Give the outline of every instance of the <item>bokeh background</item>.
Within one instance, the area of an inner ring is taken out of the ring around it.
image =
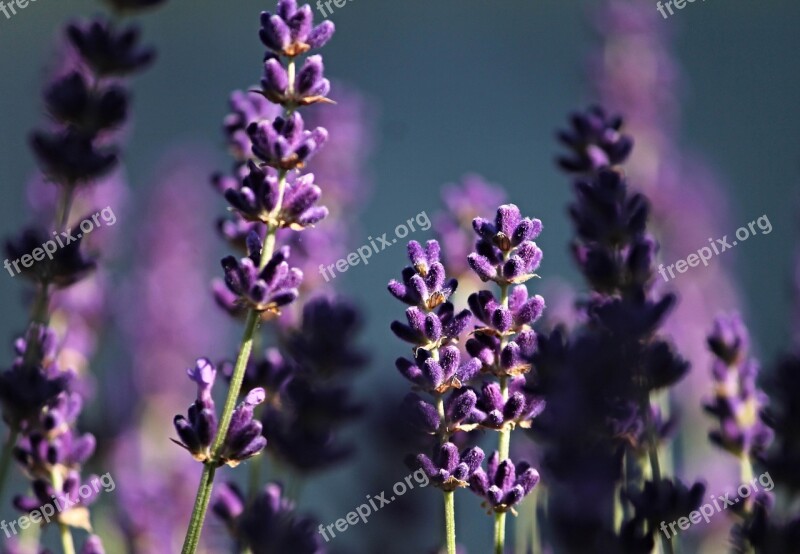
[[[600,2],[446,0],[424,1],[352,0],[331,15],[339,31],[325,53],[326,73],[365,95],[375,136],[368,171],[372,186],[360,217],[352,223],[356,246],[424,210],[431,215],[441,208],[440,187],[474,171],[505,187],[511,200],[544,223],[541,291],[563,282],[582,287],[566,249],[572,234],[565,208],[572,197],[569,182],[554,168],[554,130],[563,126],[567,113],[599,98],[591,79],[590,57],[603,53],[591,12]],[[799,4],[790,0],[753,1],[731,0],[691,4],[662,23],[683,75],[662,92],[676,97],[682,120],[676,134],[681,150],[702,159],[720,194],[706,207],[709,219],[726,221],[722,236],[766,213],[773,227],[772,234],[755,237],[712,261],[733,277],[761,359],[770,361],[790,339],[792,277],[797,236],[800,111]],[[196,170],[195,194],[224,209],[203,175],[229,166],[220,132],[230,90],[251,86],[260,78],[262,47],[257,38],[258,12],[272,7],[263,1],[171,0],[165,8],[141,18],[146,40],[159,48],[157,65],[134,81],[134,123],[126,156],[126,172],[131,185],[130,207],[117,223],[121,234],[113,268],[121,283],[137,263],[134,247],[146,233],[152,208],[148,198],[178,160]],[[54,38],[64,20],[97,11],[96,4],[83,0],[39,0],[8,21],[0,15],[0,236],[10,235],[29,219],[25,209],[25,187],[35,165],[26,144],[29,131],[43,121],[39,92],[54,54]],[[403,347],[388,333],[388,324],[402,311],[385,291],[385,284],[398,274],[406,259],[400,247],[377,254],[368,266],[358,266],[335,278],[337,287],[363,305],[368,319],[362,343],[373,355],[369,370],[358,379],[360,398],[378,398],[389,389],[407,389],[392,366]],[[379,487],[351,466],[305,486],[302,505],[326,523],[343,516]],[[7,341],[23,328],[22,283],[7,276],[0,278],[0,337]],[[460,538],[476,553],[488,550],[490,524],[469,494],[459,499]],[[352,528],[332,545],[337,552],[368,552],[366,534],[377,536],[398,523],[389,512],[374,515],[369,525]],[[115,380],[114,369],[128,366],[114,320],[97,364],[106,379]],[[430,545],[440,502],[433,491],[416,492],[427,504],[428,524],[400,531],[417,545]],[[197,247],[209,257],[184,271],[213,276],[224,247],[216,241]],[[239,330],[225,319],[209,316],[223,352],[232,350]],[[363,430],[353,436],[359,447],[357,467],[368,468],[379,445]],[[408,473],[400,461],[383,469],[385,489]],[[671,225],[693,225],[706,214],[675,209]],[[421,547],[386,545],[384,552],[418,552]],[[169,421],[163,421],[164,449],[171,448]],[[705,245],[705,239],[672,258],[669,263]],[[165,372],[182,373],[184,366],[161,368]],[[10,517],[11,509],[3,507],[0,516]],[[187,382],[186,403],[193,395]]]

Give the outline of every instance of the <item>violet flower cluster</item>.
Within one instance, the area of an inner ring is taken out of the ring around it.
[[[477,237],[475,251],[466,258],[469,265],[483,282],[494,281],[500,286],[501,297],[497,300],[491,291],[480,291],[469,296],[469,310],[457,311],[450,299],[457,287],[457,281],[446,277],[439,243],[433,239],[424,246],[413,240],[408,245],[408,256],[411,264],[402,271],[402,280],[389,282],[389,292],[406,305],[405,322],[396,321],[390,326],[395,335],[412,346],[413,357],[397,359],[396,368],[418,391],[426,394],[434,403],[415,393],[409,394],[403,403],[409,419],[418,432],[438,438],[430,456],[423,452],[408,460],[412,468],[422,468],[434,485],[445,491],[445,508],[448,528],[447,551],[454,551],[454,519],[450,496],[455,489],[468,486],[482,498],[488,511],[503,519],[505,513],[514,509],[538,482],[539,474],[526,463],[515,464],[508,459],[508,433],[517,426],[526,427],[544,409],[544,402],[526,390],[524,374],[531,370],[530,359],[536,348],[536,336],[531,326],[542,314],[544,302],[540,296],[529,297],[524,282],[534,276],[543,254],[533,241],[541,230],[541,221],[522,217],[517,206],[501,205],[494,221],[475,218],[472,224]],[[463,435],[478,428],[500,432],[500,450],[492,455],[486,472],[480,467],[485,455],[477,446],[458,451]],[[457,345],[471,323],[475,326],[463,352]],[[501,548],[505,530],[496,539]]]

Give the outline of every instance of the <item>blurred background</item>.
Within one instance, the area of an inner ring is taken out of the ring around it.
[[[672,331],[685,351],[704,350],[704,334],[717,310],[743,309],[754,336],[755,352],[767,365],[789,342],[797,229],[800,120],[799,3],[783,0],[760,4],[743,0],[694,3],[664,21],[649,0],[632,2],[654,18],[599,15],[600,2],[438,0],[434,2],[351,0],[332,14],[338,33],[325,51],[326,73],[356,97],[366,140],[353,142],[364,149],[363,186],[357,191],[358,217],[347,218],[349,251],[423,211],[432,217],[443,208],[440,187],[473,172],[501,185],[524,214],[541,218],[545,229],[538,242],[546,255],[535,288],[555,313],[567,313],[571,289],[584,290],[567,248],[573,234],[565,210],[572,197],[570,184],[552,162],[561,149],[553,137],[571,111],[602,100],[631,118],[631,132],[643,141],[635,156],[631,185],[653,196],[659,229],[675,240],[665,243],[664,260],[670,264],[759,217],[768,216],[773,232],[755,237],[670,283],[688,305]],[[158,288],[157,260],[145,260],[164,236],[151,231],[156,224],[169,226],[171,210],[195,216],[196,244],[186,240],[186,262],[174,267],[202,283],[220,275],[218,261],[228,250],[213,234],[214,218],[224,213],[224,203],[208,184],[209,174],[230,167],[221,130],[231,90],[248,88],[260,80],[263,48],[257,37],[259,11],[273,7],[262,1],[219,2],[170,0],[164,8],[141,17],[144,39],[158,48],[157,64],[134,81],[134,119],[125,156],[128,198],[118,212],[110,277],[123,300],[137,303],[136,276]],[[83,0],[38,0],[9,20],[0,18],[0,184],[0,235],[7,236],[31,220],[26,191],[35,166],[26,142],[30,131],[44,122],[40,91],[57,54],[57,32],[65,20],[98,11],[96,4]],[[356,398],[366,401],[402,397],[408,387],[394,369],[394,359],[405,350],[387,328],[403,311],[384,289],[406,263],[404,250],[396,246],[336,277],[334,286],[366,310],[361,346],[371,354],[369,368],[357,378]],[[300,505],[328,524],[409,473],[400,460],[380,458],[381,440],[364,425],[349,434],[357,447],[356,463],[312,479],[305,486]],[[436,490],[415,491],[417,516],[406,520],[388,510],[373,515],[369,525],[353,527],[329,545],[333,552],[373,552],[385,537],[400,536],[405,544],[383,543],[382,553],[422,552],[435,542],[439,504]],[[179,381],[196,356],[230,357],[240,331],[205,298],[185,298],[196,309],[183,331],[195,326],[210,349],[171,360],[175,365],[149,368]],[[126,342],[132,340],[123,302],[109,323],[93,371],[120,394],[139,370]],[[490,524],[474,497],[459,495],[459,538],[474,552],[488,551]],[[9,343],[23,328],[22,281],[0,278],[0,336]],[[702,441],[707,426],[698,403],[686,407],[686,417],[699,423],[683,472],[689,479],[700,475],[705,462],[725,464],[725,459]],[[148,424],[158,446],[173,450],[168,417]],[[699,399],[709,366],[698,352],[689,387]],[[83,426],[103,436],[103,412],[96,405]],[[194,395],[188,382],[166,414],[182,411]],[[187,184],[178,194],[154,196],[177,179]],[[433,229],[408,236],[421,241],[435,236]],[[12,511],[4,501],[0,516],[10,518]],[[185,478],[195,484],[194,466]],[[112,522],[97,524],[112,532]]]

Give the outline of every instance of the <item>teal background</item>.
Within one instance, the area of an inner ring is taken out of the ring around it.
[[[592,100],[586,77],[586,57],[596,43],[583,15],[592,2],[532,0],[351,0],[332,15],[339,32],[325,52],[326,73],[364,91],[379,108],[377,149],[371,163],[375,187],[359,225],[364,236],[380,234],[425,209],[430,215],[439,205],[439,186],[473,170],[508,188],[512,200],[545,222],[543,275],[560,275],[579,283],[565,247],[572,236],[564,209],[571,195],[567,180],[553,168],[553,131],[564,123],[565,113]],[[683,103],[682,144],[705,157],[716,170],[730,195],[730,231],[767,213],[774,231],[737,247],[731,257],[744,292],[748,319],[764,359],[769,360],[787,343],[790,312],[790,282],[797,232],[800,119],[800,34],[800,3],[793,1],[718,0],[692,4],[665,22],[677,31],[676,47],[689,84]],[[177,142],[200,143],[215,153],[214,167],[227,167],[220,131],[229,91],[255,83],[260,77],[261,46],[257,38],[258,12],[272,7],[268,1],[171,0],[164,9],[143,16],[144,38],[159,48],[158,64],[134,81],[135,124],[126,159],[134,195],[152,181],[153,171],[165,151]],[[8,21],[0,13],[0,235],[7,236],[25,223],[24,185],[34,166],[25,138],[43,120],[39,93],[58,28],[68,18],[97,11],[96,3],[73,0],[37,0]],[[399,248],[375,256],[368,267],[357,266],[336,280],[368,308],[368,342],[376,354],[364,391],[402,386],[398,379],[384,379],[401,347],[388,335],[388,323],[401,312],[385,292],[385,283],[398,274],[405,258]],[[307,493],[308,502],[326,523],[346,515],[371,490],[346,471],[324,482],[339,493]],[[0,276],[0,339],[6,341],[22,327],[21,283]],[[460,537],[474,545],[470,552],[486,552],[486,525],[464,526]],[[119,221],[131,238],[142,221]],[[359,526],[342,536],[358,545]],[[213,195],[206,183],[198,183],[198,194]],[[8,348],[0,351],[1,363],[11,361]],[[399,479],[407,474],[400,464],[393,470]],[[410,534],[434,536],[424,530],[409,530]],[[479,510],[464,508],[476,518]]]

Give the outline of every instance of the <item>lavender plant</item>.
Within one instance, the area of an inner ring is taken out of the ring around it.
[[[268,442],[262,435],[263,426],[254,416],[255,407],[266,399],[265,389],[257,387],[248,392],[239,408],[235,408],[246,374],[257,331],[261,322],[276,319],[284,308],[297,300],[304,273],[289,264],[290,246],[276,247],[279,229],[303,230],[322,220],[329,212],[317,204],[321,194],[313,174],[302,174],[305,164],[326,142],[329,133],[322,126],[308,130],[297,108],[329,101],[330,82],[324,78],[321,55],[308,56],[298,71],[298,57],[323,46],[333,35],[334,25],[327,21],[315,27],[309,5],[298,7],[294,0],[280,0],[275,14],[262,12],[260,38],[267,48],[260,94],[282,113],[269,120],[248,121],[263,102],[240,97],[239,117],[229,119],[229,130],[241,146],[235,153],[239,159],[233,179],[216,179],[238,219],[230,229],[229,239],[246,246],[247,256],[241,259],[230,256],[223,259],[224,287],[218,285],[215,290],[218,302],[233,315],[245,317],[245,329],[238,355],[231,371],[227,398],[219,421],[210,391],[216,377],[216,369],[208,360],[202,360],[188,373],[198,386],[198,395],[187,416],[175,416],[175,426],[183,445],[204,467],[192,516],[183,546],[184,554],[196,552],[209,503],[216,469],[225,464],[234,466],[260,452]],[[229,506],[225,513],[238,512]],[[250,508],[258,511],[260,502]]]
[[[599,107],[572,116],[572,128],[559,134],[569,153],[558,160],[564,169],[584,176],[576,182],[577,200],[569,209],[577,234],[572,253],[593,292],[581,305],[586,321],[570,332],[560,327],[541,340],[532,361],[537,370],[529,380],[531,388],[545,397],[548,406],[533,433],[545,448],[546,481],[554,491],[548,497],[549,530],[559,548],[567,552],[581,552],[602,545],[609,552],[649,552],[653,548],[658,522],[697,506],[704,490],[700,484],[689,487],[662,477],[658,448],[674,426],[655,401],[655,392],[673,386],[688,370],[688,365],[657,332],[676,300],[672,294],[660,295],[653,290],[653,264],[659,245],[647,232],[648,202],[641,194],[629,192],[622,170],[616,165],[624,162],[632,148],[633,140],[622,132],[622,119],[607,116]],[[664,549],[671,551],[671,542],[665,540]]]
[[[154,52],[138,45],[138,29],[134,27],[119,29],[101,17],[90,21],[72,23],[66,27],[68,61],[44,91],[45,106],[52,120],[47,131],[35,131],[30,143],[45,179],[60,189],[51,227],[30,227],[5,244],[10,258],[23,261],[21,273],[36,285],[31,318],[26,334],[15,342],[16,357],[11,368],[0,374],[0,403],[9,434],[0,465],[0,489],[6,479],[12,454],[31,481],[32,495],[16,495],[13,505],[39,523],[48,509],[59,527],[62,550],[67,554],[75,552],[71,528],[92,530],[88,508],[99,489],[88,485],[98,477],[81,478],[81,467],[95,450],[95,438],[90,434],[81,434],[76,427],[87,390],[69,361],[64,348],[75,345],[74,338],[49,326],[54,307],[69,315],[74,303],[67,290],[87,278],[97,266],[96,260],[84,252],[85,237],[69,229],[75,198],[119,164],[118,131],[128,116],[129,96],[123,79],[151,63]],[[89,536],[80,552],[87,554],[103,553],[100,538]],[[91,356],[89,344],[83,355]],[[48,202],[45,194],[40,209]]]

